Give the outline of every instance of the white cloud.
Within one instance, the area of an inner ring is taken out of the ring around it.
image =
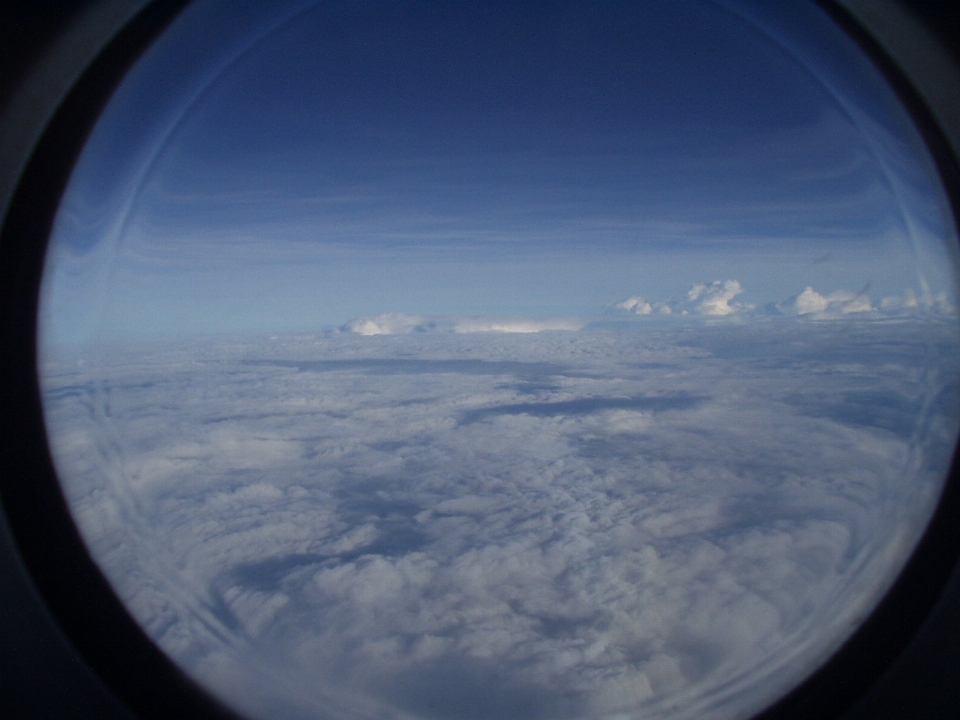
[[[735,280],[727,280],[725,281],[715,281],[709,284],[697,284],[692,287],[687,296],[688,303],[694,304],[696,312],[706,315],[717,316],[724,316],[734,314],[745,307],[740,303],[730,303],[734,298],[742,293],[743,289],[739,282]]]
[[[633,296],[623,301],[615,304],[615,307],[640,315],[648,315],[653,313],[653,306],[641,296]]]
[[[613,307],[638,315],[666,314],[697,314],[709,316],[727,316],[751,310],[754,306],[739,302],[734,302],[734,298],[743,293],[743,288],[737,280],[717,281],[709,283],[699,283],[692,286],[683,300],[674,299],[652,302],[638,295],[614,304]]]
[[[919,294],[909,287],[902,295],[883,297],[876,306],[868,295],[839,289],[823,295],[810,285],[797,295],[768,305],[760,312],[754,304],[735,301],[745,290],[738,280],[726,280],[694,284],[684,298],[655,301],[649,300],[640,295],[635,295],[610,306],[634,315],[647,316],[659,314],[698,315],[711,317],[748,316],[761,312],[765,314],[781,314],[818,321],[862,316],[866,317],[893,316],[910,316],[919,313],[931,313],[941,315],[956,315],[958,311],[946,292],[934,293],[924,286]]]
[[[461,334],[494,332],[501,333],[535,333],[547,331],[576,331],[582,329],[584,322],[570,319],[527,320],[521,319],[487,320],[477,319],[464,319],[456,321],[453,327],[455,333]]]
[[[808,285],[797,295],[766,306],[762,314],[781,314],[816,320],[839,319],[857,315],[864,316],[905,316],[923,312],[941,314],[957,314],[957,309],[950,301],[946,292],[935,294],[927,289],[920,293],[908,288],[902,296],[886,296],[876,306],[865,292],[855,293],[840,288],[824,295]],[[355,319],[343,326],[342,331],[365,336],[409,334],[415,332],[430,332],[464,334],[485,333],[535,333],[549,331],[580,331],[589,323],[585,320],[573,318],[532,319],[519,317],[501,318],[440,316],[427,319],[421,316],[390,312]],[[758,314],[757,305],[736,300],[745,292],[743,285],[735,279],[693,284],[684,297],[654,301],[638,294],[607,306],[637,316],[671,315],[714,317],[747,317]]]
[[[827,298],[813,290],[813,288],[809,286],[795,298],[794,307],[797,314],[802,315],[814,313],[820,313],[826,311],[830,304],[830,302]]]
[[[949,300],[947,293],[934,294],[927,289],[918,294],[913,288],[907,288],[902,295],[885,296],[875,305],[865,292],[855,293],[845,290],[837,290],[827,294],[822,294],[809,285],[798,295],[775,304],[777,309],[785,314],[821,320],[848,318],[853,315],[870,316],[900,316],[905,317],[925,313],[947,315],[956,313],[956,309]]]
[[[835,291],[827,295],[822,295],[808,285],[797,297],[777,304],[783,311],[802,316],[807,315],[826,317],[872,312],[874,308],[869,297],[862,293],[853,293],[842,290]]]
[[[344,331],[366,336],[404,334],[412,332],[420,328],[423,323],[423,318],[416,316],[394,313],[384,313],[378,315],[358,318],[349,322],[343,327]]]
[[[567,318],[539,319],[513,318],[468,318],[444,317],[427,320],[422,317],[397,313],[385,313],[376,316],[356,318],[343,326],[342,331],[367,336],[408,334],[414,332],[434,332],[464,334],[483,333],[534,333],[550,331],[578,331],[585,325],[583,321]]]

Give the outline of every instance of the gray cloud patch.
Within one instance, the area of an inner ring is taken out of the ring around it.
[[[304,372],[332,372],[357,370],[380,375],[403,374],[434,374],[457,373],[476,375],[513,375],[519,378],[540,378],[563,374],[570,370],[560,365],[546,363],[507,361],[496,361],[477,359],[444,359],[434,360],[399,358],[358,358],[354,359],[292,362],[274,361],[269,364],[282,367],[292,367]]]
[[[385,698],[415,716],[434,719],[477,720],[484,718],[509,718],[517,720],[559,720],[576,717],[583,711],[574,698],[565,697],[564,692],[552,687],[540,687],[518,684],[509,669],[495,662],[455,656],[443,658],[406,676],[402,675],[381,690]]]
[[[641,397],[592,397],[573,400],[535,403],[531,402],[501,405],[469,411],[461,416],[461,423],[466,424],[477,422],[496,415],[528,415],[534,417],[551,417],[589,415],[606,410],[623,410],[657,412],[691,409],[704,402],[708,398],[683,395],[652,395]]]

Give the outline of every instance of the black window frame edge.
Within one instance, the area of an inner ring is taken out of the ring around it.
[[[37,373],[36,322],[44,255],[53,219],[73,166],[94,123],[127,70],[187,4],[189,0],[106,0],[94,4],[86,25],[71,19],[62,35],[48,39],[41,58],[12,90],[1,127],[0,208],[4,213],[0,230],[0,483],[0,542],[10,543],[22,562],[17,568],[95,676],[141,718],[200,718],[236,720],[240,717],[198,685],[157,648],[120,601],[87,552],[61,492],[47,442]],[[929,622],[946,591],[960,597],[960,532],[960,457],[956,451],[940,502],[919,544],[889,592],[840,649],[816,672],[771,706],[754,716],[754,720],[788,720],[812,717],[839,718],[883,684],[885,676],[922,632],[938,632]],[[960,71],[937,41],[935,29],[923,26],[895,0],[816,0],[873,61],[902,100],[933,155],[951,203],[955,224],[960,215],[960,121]],[[62,64],[75,63],[64,75]]]
[[[880,602],[829,660],[797,687],[752,720],[788,720],[815,717],[842,717],[875,688],[912,644],[949,588],[951,579],[960,569],[960,533],[956,530],[960,512],[960,445],[955,447],[941,497],[925,531],[895,581]],[[904,105],[933,158],[950,205],[954,226],[960,229],[960,130],[956,124],[956,103],[960,98],[959,70],[931,28],[923,25],[899,3],[871,0],[816,0],[817,4],[853,39],[884,77]]]
[[[4,173],[17,174],[3,179],[13,191],[6,207],[0,238],[0,331],[3,342],[0,352],[0,504],[6,524],[25,571],[57,626],[107,689],[139,717],[160,719],[200,717],[221,720],[240,720],[238,716],[194,682],[157,647],[134,620],[90,557],[60,490],[46,437],[37,370],[36,326],[43,261],[53,220],[75,163],[100,114],[130,67],[187,5],[187,0],[160,0],[152,2],[94,2],[78,10],[14,90],[4,116],[6,137]]]

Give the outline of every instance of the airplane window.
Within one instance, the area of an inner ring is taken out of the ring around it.
[[[130,71],[89,136],[58,210],[45,264],[39,321],[39,371],[48,437],[64,495],[89,552],[131,614],[164,653],[212,694],[249,718],[742,718],[760,712],[822,666],[882,600],[922,535],[944,487],[960,426],[957,230],[935,163],[902,102],[860,48],[816,6],[732,1],[500,4],[281,2],[253,8],[202,0],[191,5]]]

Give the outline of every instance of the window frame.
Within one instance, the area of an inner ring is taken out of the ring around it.
[[[14,63],[0,86],[0,223],[0,386],[0,567],[6,587],[0,597],[2,655],[24,652],[25,643],[49,643],[32,667],[19,674],[24,686],[0,690],[0,710],[41,706],[57,710],[58,717],[86,717],[86,707],[69,709],[70,697],[96,698],[119,717],[236,719],[240,717],[202,689],[155,646],[125,608],[89,556],[60,491],[46,439],[36,367],[36,321],[44,253],[53,219],[71,170],[95,121],[126,71],[186,5],[188,0],[80,0],[60,13],[61,27],[52,29],[29,14],[17,16],[31,1],[16,0],[0,11],[0,25],[9,20],[8,33],[24,30],[19,46],[33,48],[33,58]],[[849,639],[818,671],[753,720],[789,720],[816,716],[857,720],[911,708],[902,688],[913,687],[915,704],[930,685],[919,679],[923,673],[950,687],[943,662],[932,668],[916,655],[945,637],[960,638],[960,537],[955,524],[960,515],[960,472],[956,453],[944,492],[928,528],[891,590]],[[819,0],[819,4],[877,65],[909,111],[935,159],[956,220],[960,216],[960,70],[931,21],[939,15],[921,5],[912,12],[893,0]],[[51,653],[63,656],[53,664],[77,673],[65,694],[44,697]],[[940,691],[947,710],[960,711],[960,690]],[[22,617],[28,620],[15,633],[8,629]],[[960,649],[949,658],[960,666]]]

